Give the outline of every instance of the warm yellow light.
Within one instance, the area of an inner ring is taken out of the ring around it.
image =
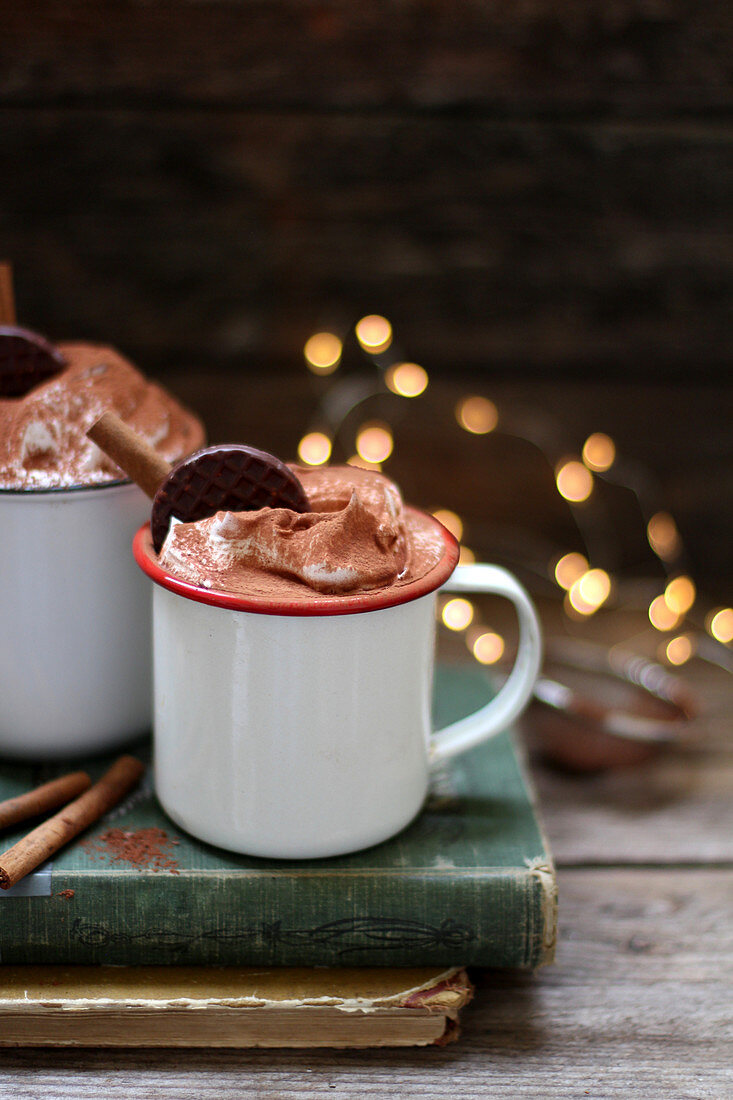
[[[582,615],[591,615],[606,601],[610,593],[611,585],[610,577],[604,570],[595,568],[587,571],[573,583],[568,593],[569,602],[575,611]]]
[[[304,354],[308,368],[315,374],[326,375],[333,373],[339,366],[342,353],[342,342],[336,335],[328,332],[320,332],[310,337],[304,348]]]
[[[388,369],[385,376],[386,384],[391,391],[401,396],[412,398],[416,397],[424,392],[428,384],[428,375],[423,367],[415,363],[404,362],[395,364]]]
[[[445,626],[454,631],[461,631],[470,625],[474,614],[474,608],[470,601],[459,597],[447,601],[442,610],[442,619]]]
[[[350,457],[347,462],[347,465],[367,470],[379,472],[382,468],[381,464],[377,462],[371,462],[364,459],[359,455],[355,454]]]
[[[686,576],[678,576],[669,582],[664,593],[664,600],[670,610],[679,615],[685,615],[694,604],[696,596],[696,588],[691,578]]]
[[[462,537],[464,528],[461,518],[455,513],[447,509],[439,509],[432,513],[435,518],[452,533],[456,540],[460,541]]]
[[[473,642],[472,647],[473,654],[477,661],[483,664],[488,665],[494,664],[500,660],[504,653],[505,645],[503,638],[499,634],[489,631],[481,633]]]
[[[584,501],[590,496],[593,488],[593,477],[587,468],[579,461],[571,459],[561,462],[556,469],[556,485],[561,496],[570,502],[577,503]]]
[[[584,573],[576,583],[579,596],[584,604],[597,608],[601,606],[607,599],[610,593],[611,583],[609,575],[603,569],[595,568]]]
[[[563,602],[563,608],[567,616],[576,619],[583,618],[594,614],[597,609],[594,606],[586,604],[581,598],[578,591],[577,583],[565,594]]]
[[[588,570],[589,564],[587,560],[581,553],[571,552],[561,557],[555,565],[554,570],[555,579],[559,586],[567,590],[571,588],[574,582]]]
[[[673,630],[677,625],[681,617],[669,608],[663,596],[659,595],[651,603],[648,610],[649,619],[653,627],[661,632]]]
[[[497,427],[498,419],[498,411],[495,404],[487,398],[477,395],[464,398],[456,407],[455,414],[459,425],[469,432],[476,434],[487,434]]]
[[[668,512],[657,512],[649,521],[647,525],[647,537],[652,550],[663,560],[667,561],[672,560],[679,554],[681,547],[681,540],[674,519]]]
[[[727,644],[733,641],[733,608],[721,608],[713,613],[709,620],[708,627],[709,632],[713,638],[722,643]]]
[[[601,472],[608,470],[614,464],[616,453],[615,444],[607,434],[598,432],[589,436],[584,445],[582,453],[584,463],[591,470]]]
[[[378,315],[369,315],[362,318],[357,324],[355,329],[357,338],[360,344],[366,351],[374,353],[386,350],[392,342],[392,329],[388,319]]]
[[[474,552],[464,545],[460,545],[458,564],[468,564],[473,563],[477,560]]]
[[[327,462],[331,454],[331,442],[327,435],[317,431],[306,434],[301,440],[298,446],[298,455],[305,464],[315,466],[321,465]]]
[[[393,451],[393,439],[391,431],[387,424],[375,422],[371,422],[362,426],[357,434],[356,443],[356,448],[360,457],[371,463],[380,463],[385,461]]]
[[[664,649],[664,654],[669,662],[676,666],[684,664],[693,656],[694,648],[692,640],[689,635],[679,635],[669,641]]]

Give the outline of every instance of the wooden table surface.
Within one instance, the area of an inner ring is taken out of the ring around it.
[[[733,887],[733,756],[727,733],[733,695],[727,677],[698,661],[688,669],[706,698],[699,748],[666,753],[639,767],[591,776],[571,776],[535,762],[532,769],[559,874],[560,930],[556,964],[529,976],[492,972],[476,973],[477,997],[463,1013],[464,1029],[459,1042],[444,1048],[351,1051],[136,1051],[11,1050],[0,1053],[1,1096],[73,1100],[142,1096],[162,1100],[221,1100],[245,1095],[273,1100],[288,1097],[487,1097],[660,1097],[720,1100],[733,1094],[731,1068],[733,1000],[731,982]]]

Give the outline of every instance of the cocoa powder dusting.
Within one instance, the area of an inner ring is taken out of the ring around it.
[[[156,872],[180,873],[177,863],[170,850],[180,842],[168,836],[164,829],[157,827],[150,827],[131,831],[115,828],[108,830],[95,839],[83,842],[84,847],[90,855],[105,856],[111,863],[124,862]]]

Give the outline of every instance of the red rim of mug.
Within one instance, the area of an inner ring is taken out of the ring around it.
[[[453,573],[459,557],[459,546],[454,536],[433,517],[414,509],[406,508],[407,513],[413,512],[430,521],[443,539],[444,550],[440,560],[427,574],[402,586],[351,595],[334,596],[311,594],[295,599],[256,596],[244,597],[220,591],[200,587],[176,577],[162,568],[155,558],[148,524],[143,525],[136,533],[133,540],[133,555],[139,567],[156,584],[178,595],[206,605],[232,610],[274,615],[301,616],[321,616],[347,614],[379,610],[404,604],[437,590]]]

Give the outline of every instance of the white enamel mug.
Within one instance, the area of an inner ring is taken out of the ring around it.
[[[299,601],[242,598],[197,587],[174,577],[159,567],[146,527],[134,537],[134,554],[139,565],[154,582],[154,731],[156,792],[164,809],[179,826],[202,840],[233,851],[261,857],[297,859],[334,856],[367,848],[396,834],[416,816],[427,794],[430,764],[464,751],[506,728],[528,702],[540,664],[542,637],[530,598],[513,575],[494,565],[457,566],[458,548],[453,537],[434,521],[444,540],[443,559],[427,576],[401,588],[352,596],[313,596]],[[494,592],[514,602],[519,622],[518,654],[509,680],[488,706],[436,733],[432,733],[431,706],[437,591]]]
[[[0,756],[29,759],[53,759],[107,751],[149,730],[152,716],[149,589],[129,555],[130,539],[149,513],[149,501],[137,486],[127,481],[72,489],[0,491]]]

